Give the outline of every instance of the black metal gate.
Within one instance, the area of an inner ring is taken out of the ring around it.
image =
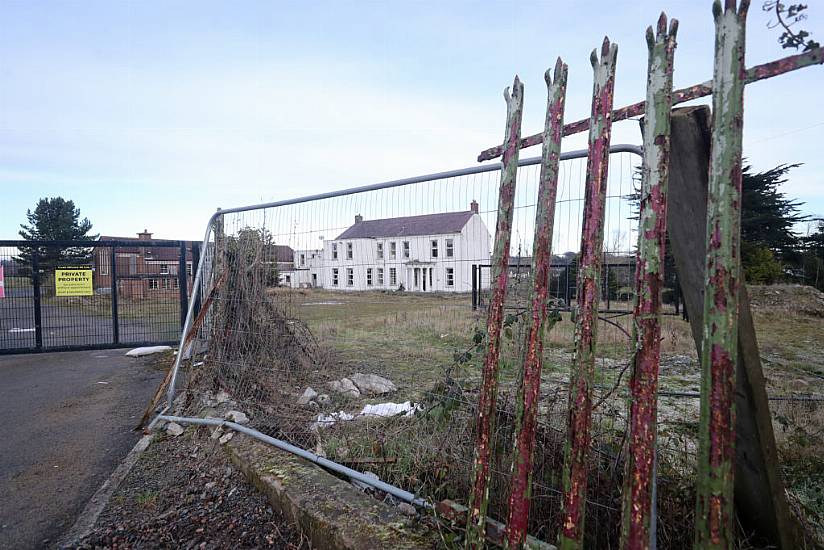
[[[150,240],[98,240],[80,244],[76,241],[6,241],[0,241],[0,354],[109,348],[177,343],[187,310],[193,270],[199,260],[199,246],[185,241]]]

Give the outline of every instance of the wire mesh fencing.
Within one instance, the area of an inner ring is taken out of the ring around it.
[[[355,469],[374,473],[382,480],[436,502],[447,499],[465,503],[470,490],[474,437],[486,314],[483,296],[490,280],[481,273],[490,260],[491,234],[495,229],[498,170],[452,173],[447,177],[415,178],[411,182],[278,206],[227,211],[216,215],[203,254],[198,304],[205,312],[192,328],[201,337],[186,376],[188,414],[195,416],[227,402],[248,416],[254,428]],[[586,522],[588,546],[602,548],[617,547],[627,408],[626,382],[630,357],[632,252],[637,234],[634,199],[638,159],[632,152],[616,152],[610,158],[605,254],[613,276],[605,275],[606,296],[599,319],[599,351]],[[529,532],[542,540],[555,541],[560,527],[560,480],[566,434],[568,385],[572,353],[574,296],[564,295],[563,275],[574,281],[572,263],[580,239],[585,157],[562,160],[552,245],[556,268],[553,327],[546,333]],[[700,373],[688,322],[669,314],[663,318],[657,466],[658,542],[663,547],[685,547],[691,544],[699,400],[696,392]],[[523,252],[532,249],[538,166],[521,163],[513,229],[512,273],[501,360],[501,384],[496,411],[490,517],[505,520],[516,410],[515,401],[524,334],[521,320],[531,260]]]

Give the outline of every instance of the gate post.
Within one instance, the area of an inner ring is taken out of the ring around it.
[[[180,322],[181,330],[185,329],[185,324],[188,311],[188,280],[186,266],[186,258],[187,250],[186,241],[180,241],[179,250],[178,273],[178,279],[180,306]],[[183,353],[185,350],[179,350],[179,353]]]
[[[36,247],[32,247],[32,280],[34,304],[35,337],[37,350],[42,350],[43,346],[42,327],[42,314],[41,295],[39,265],[39,249]]]
[[[112,244],[110,255],[110,286],[111,288],[110,293],[112,309],[112,326],[113,344],[120,344],[119,333],[119,322],[118,299],[117,271],[116,260],[116,246]]]
[[[192,287],[189,295],[194,296],[195,304],[193,312],[194,318],[196,318],[200,312],[201,304],[201,297],[200,292],[196,292],[194,285],[195,274],[200,262],[201,243],[195,241],[191,243],[192,253]],[[187,270],[186,276],[187,290],[188,288],[189,275]]]

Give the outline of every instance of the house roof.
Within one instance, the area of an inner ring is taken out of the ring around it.
[[[361,221],[357,222],[339,235],[337,239],[373,238],[388,237],[399,237],[429,235],[459,233],[473,215],[472,211],[446,213]]]

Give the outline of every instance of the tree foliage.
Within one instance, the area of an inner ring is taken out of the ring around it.
[[[810,33],[802,29],[794,30],[794,26],[807,19],[806,11],[808,6],[804,4],[785,4],[778,0],[766,0],[762,6],[762,10],[774,15],[774,19],[767,24],[768,28],[779,28],[783,31],[778,40],[783,49],[796,49],[803,48],[804,52],[820,47],[819,43],[810,38]]]
[[[247,227],[238,231],[237,235],[228,237],[227,244],[228,266],[237,272],[230,274],[230,278],[240,276],[242,271],[245,276],[256,280],[266,287],[278,286],[277,247],[271,234],[267,229]]]
[[[793,229],[796,224],[808,220],[807,216],[801,215],[799,208],[803,203],[789,199],[779,189],[787,180],[787,173],[800,164],[783,164],[764,172],[752,173],[751,166],[745,166],[743,170],[741,220],[741,240],[754,247],[764,247],[779,255],[785,255],[798,248],[800,241]]]
[[[86,218],[80,218],[81,213],[72,200],[66,200],[60,197],[40,198],[33,212],[30,208],[26,215],[29,224],[21,224],[20,236],[27,241],[48,240],[91,242],[97,239],[99,235],[89,235],[93,224]],[[62,264],[73,265],[83,264],[90,261],[91,247],[32,246],[20,247],[20,254],[14,260],[21,264],[24,272],[30,274],[30,266],[36,252],[41,269],[50,270]]]

